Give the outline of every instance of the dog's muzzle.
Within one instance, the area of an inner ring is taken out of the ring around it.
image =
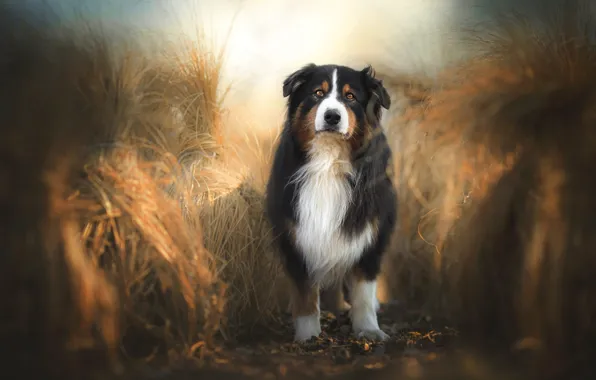
[[[322,132],[339,132],[341,117],[340,113],[337,110],[331,109],[325,112],[324,117],[325,122],[321,131]]]

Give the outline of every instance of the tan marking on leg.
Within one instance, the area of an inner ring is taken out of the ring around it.
[[[305,288],[300,289],[295,286],[292,295],[292,312],[295,331],[294,340],[298,342],[302,342],[314,337],[319,336],[321,332],[319,301],[319,289],[315,286],[308,286]]]
[[[321,300],[321,308],[332,313],[336,315],[340,314],[345,311],[349,310],[350,306],[346,302],[344,297],[343,286],[343,281],[339,281],[333,283],[329,288],[322,291],[320,296]]]
[[[295,284],[292,288],[291,300],[292,310],[292,316],[294,319],[301,316],[309,316],[319,312],[319,290],[318,286],[308,286],[302,292]]]

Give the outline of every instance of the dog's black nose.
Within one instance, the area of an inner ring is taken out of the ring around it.
[[[327,124],[330,125],[336,125],[340,122],[341,118],[340,113],[336,110],[327,110],[324,115],[324,119]]]

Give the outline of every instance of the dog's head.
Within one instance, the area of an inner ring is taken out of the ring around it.
[[[391,100],[381,81],[375,78],[373,69],[369,66],[360,71],[343,66],[333,65],[321,65],[309,64],[291,74],[283,83],[283,97],[289,97],[288,104],[288,117],[291,126],[301,142],[305,145],[320,133],[334,133],[347,140],[356,141],[365,134],[367,129],[377,128],[381,115],[381,107],[389,109]]]

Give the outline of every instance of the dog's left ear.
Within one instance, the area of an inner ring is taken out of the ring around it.
[[[365,84],[368,90],[371,97],[371,101],[376,102],[385,109],[389,109],[391,104],[391,99],[381,80],[375,78],[375,72],[372,66],[369,65],[361,71]]]
[[[306,81],[308,77],[313,71],[317,67],[313,62],[304,66],[287,77],[283,83],[283,98],[287,97],[301,86]]]

